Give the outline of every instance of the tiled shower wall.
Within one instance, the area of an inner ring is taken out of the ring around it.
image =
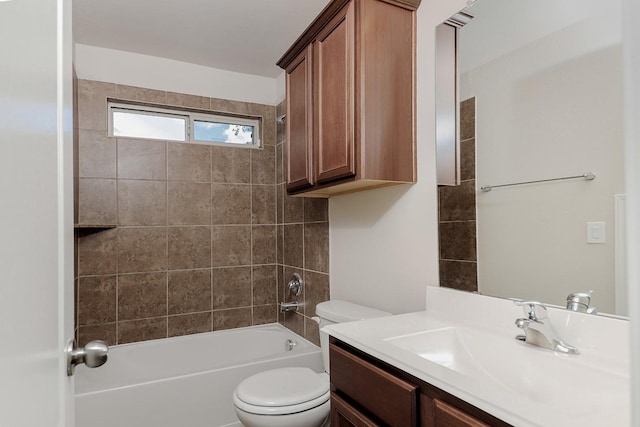
[[[275,107],[146,89],[81,79],[78,83],[78,133],[79,141],[77,221],[80,225],[77,249],[77,334],[80,345],[92,339],[105,339],[109,344],[123,343],[274,322],[278,320],[277,301],[281,282],[291,268],[297,268],[312,283],[304,296],[311,300],[317,296],[316,288],[322,288],[321,297],[328,296],[328,230],[326,202],[304,204],[300,198],[285,216],[283,210],[289,206],[282,192],[282,136],[276,138]],[[226,147],[148,140],[107,137],[106,98],[141,101],[151,104],[262,117],[263,148]],[[282,322],[287,326],[315,340],[317,329],[306,325],[303,317],[291,316]],[[314,241],[303,255],[305,240]],[[107,225],[114,228],[91,228]]]
[[[277,127],[277,136],[276,157],[277,161],[276,176],[277,183],[278,263],[278,275],[279,279],[278,294],[279,301],[298,301],[300,305],[299,311],[280,314],[279,321],[300,335],[319,345],[319,325],[310,318],[316,315],[315,309],[316,304],[329,299],[329,240],[328,199],[291,197],[286,194],[286,141],[285,126],[280,123]],[[293,273],[297,273],[304,279],[303,293],[298,297],[289,294],[288,284]],[[276,107],[276,116],[281,117],[285,112],[284,102]]]
[[[478,291],[477,276],[476,226],[475,135],[475,98],[471,98],[462,102],[460,106],[460,128],[461,140],[460,144],[461,176],[461,184],[457,186],[439,186],[439,236],[440,258],[440,286],[469,291]]]

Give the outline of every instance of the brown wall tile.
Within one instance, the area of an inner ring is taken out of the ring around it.
[[[305,285],[305,303],[304,314],[309,317],[316,315],[316,307],[318,303],[329,300],[329,276],[326,274],[317,273],[309,271],[305,271],[304,279]]]
[[[284,314],[283,325],[297,334],[304,337],[304,323],[305,317],[301,314],[293,312],[289,312]]]
[[[159,318],[146,319],[118,322],[118,344],[128,343],[163,338],[167,338],[167,317],[157,317]]]
[[[277,304],[277,265],[273,265],[254,266],[252,278],[253,282],[252,291],[253,296],[252,305],[258,305]]]
[[[117,219],[116,204],[116,180],[108,179],[99,179],[79,178],[78,209],[78,224],[115,224]]]
[[[168,316],[168,335],[169,337],[186,335],[199,333],[210,332],[212,329],[212,312],[208,312],[187,314],[184,315]]]
[[[244,308],[221,310],[217,310],[213,312],[213,330],[220,330],[236,328],[250,326],[252,321],[252,309],[249,307]]]
[[[470,139],[460,143],[460,160],[461,176],[461,180],[475,180],[475,159],[476,155],[475,150],[475,139]]]
[[[217,112],[221,112],[243,114],[250,114],[249,109],[248,103],[244,102],[215,98],[210,98],[211,106],[211,110]]]
[[[439,196],[439,206],[440,286],[470,291],[477,291],[476,235],[475,150],[475,97],[462,102],[460,107],[461,147],[461,185],[456,187],[442,187],[438,188]]]
[[[274,264],[276,261],[276,225],[267,225],[265,226],[252,226],[252,264]]]
[[[314,198],[304,198],[304,222],[324,222],[328,221],[328,199]]]
[[[217,267],[226,266],[247,265],[251,264],[251,226],[212,226],[212,266]]]
[[[284,198],[286,197],[285,184],[280,184],[276,186],[276,224],[282,224],[284,217]]]
[[[167,273],[163,272],[159,273],[145,273],[118,275],[118,320],[129,320],[162,316],[167,316]]]
[[[265,146],[260,149],[255,149],[251,150],[251,182],[254,184],[262,184],[271,185],[275,184],[275,146]]]
[[[275,185],[252,185],[252,224],[275,224],[276,210]]]
[[[280,265],[277,265],[277,302],[286,301],[285,298],[284,271],[285,267],[283,265],[279,264]]]
[[[281,265],[284,265],[284,225],[277,225],[276,246],[276,262]]]
[[[167,228],[122,228],[118,229],[118,272],[123,273],[166,270],[167,266]]]
[[[212,224],[251,224],[251,186],[242,184],[212,184],[211,190],[212,206]]]
[[[172,271],[168,272],[168,314],[179,314],[195,312],[208,311],[212,310],[212,274],[211,269],[204,269],[202,270],[192,270]]]
[[[275,303],[270,305],[253,305],[253,318],[252,325],[259,325],[273,323],[277,323],[278,311],[277,313],[278,307]]]
[[[234,267],[230,268],[213,268],[213,310],[251,306],[251,267]]]
[[[109,323],[116,321],[116,275],[100,276],[83,277],[78,280],[78,294],[79,298],[78,313],[78,325],[80,326]]]
[[[471,138],[475,138],[475,98],[471,98],[464,101],[460,103],[460,137],[461,141]]]
[[[116,323],[105,323],[107,324],[102,324],[86,326],[80,326],[78,329],[78,335],[77,339],[78,343],[78,347],[84,347],[89,342],[95,340],[101,340],[106,342],[110,346],[118,344],[117,343],[116,329],[117,331]]]
[[[163,141],[117,138],[117,162],[118,178],[123,179],[139,179],[166,180],[167,176],[166,155],[166,142]]]
[[[122,179],[118,181],[118,225],[138,225],[143,226],[166,225],[167,221],[167,186],[166,181],[158,181],[124,180]]]
[[[284,225],[284,246],[283,251],[284,261],[284,265],[303,268],[303,224],[297,224],[295,225]]]
[[[284,174],[283,155],[284,144],[279,143],[276,147],[276,184],[281,184],[285,182]]]
[[[442,222],[439,224],[440,230],[439,234],[440,238],[440,258],[448,260],[458,260],[477,261],[476,250],[476,221],[464,221],[462,222]]]
[[[265,146],[276,145],[276,134],[275,111],[275,107],[270,107],[264,111],[263,116],[262,124],[263,140]]]
[[[205,183],[169,182],[168,185],[167,197],[168,203],[168,225],[209,225],[211,221],[211,184]]]
[[[173,92],[166,92],[166,100],[168,105],[179,107],[185,107],[206,110],[210,109],[210,98],[202,96],[193,95],[177,93]]]
[[[242,183],[249,184],[251,181],[251,153],[252,149],[240,147],[227,147],[211,146],[211,162],[212,166],[211,181],[217,183]]]
[[[84,178],[116,178],[116,139],[107,137],[105,131],[80,130],[77,132],[78,140],[78,176]]]
[[[116,95],[116,84],[85,80],[78,80],[78,128],[86,130],[107,131],[107,97]]]
[[[304,327],[304,338],[310,341],[316,345],[320,347],[320,341],[319,324],[309,318],[305,318]]]
[[[222,329],[274,322],[278,319],[277,301],[285,286],[283,262],[287,261],[301,268],[287,268],[287,274],[298,270],[303,276],[304,222],[327,222],[326,201],[290,200],[285,210],[284,186],[285,128],[275,124],[276,108],[272,106],[216,99],[98,82],[78,81],[79,126],[74,177],[110,179],[116,184],[112,197],[113,223],[119,222],[120,228],[92,233],[78,232],[76,281],[78,337],[84,339],[106,338],[113,344]],[[174,106],[252,115],[262,118],[262,148],[225,147],[141,139],[106,137],[107,119],[107,96]],[[301,312],[287,321],[299,333],[314,334]],[[91,209],[104,205],[104,198],[94,191]],[[287,229],[286,247],[284,221],[296,223],[297,227]],[[145,279],[152,292],[141,292]],[[297,299],[304,304],[305,293]],[[284,113],[284,102],[278,108]]]
[[[78,275],[88,275],[115,274],[117,270],[117,229],[103,231],[83,233],[79,235],[78,246]]]
[[[167,95],[165,91],[124,85],[117,85],[117,97],[121,99],[139,101],[151,103],[163,104],[167,104]]]
[[[477,291],[477,262],[453,261],[440,260],[440,286],[468,291]]]
[[[200,182],[211,182],[211,164],[210,147],[205,145],[191,144],[177,142],[168,142],[167,148],[168,180],[174,180]]]
[[[168,267],[170,270],[181,269],[206,268],[211,266],[211,228],[207,226],[195,226],[191,227],[172,227],[168,228]]]
[[[304,269],[328,273],[329,271],[329,228],[328,223],[306,223],[304,226]]]
[[[438,188],[439,196],[440,221],[475,220],[476,214],[476,210],[475,181],[467,181],[458,186],[448,187],[444,186]]]
[[[299,223],[303,222],[304,218],[304,207],[305,199],[298,197],[293,197],[286,195],[284,197],[284,209],[283,207],[284,214],[283,223],[287,224],[290,223]]]

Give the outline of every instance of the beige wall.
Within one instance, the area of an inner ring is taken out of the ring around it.
[[[78,89],[78,223],[85,226],[78,230],[77,266],[77,335],[81,344],[92,339],[103,339],[113,344],[267,323],[277,321],[278,277],[282,281],[289,269],[298,268],[311,284],[309,299],[328,293],[328,248],[326,203],[288,206],[281,194],[283,138],[276,139],[275,106],[224,100],[80,79]],[[112,138],[106,136],[106,97],[147,102],[154,104],[251,115],[262,117],[263,148],[224,147],[140,139]],[[282,321],[298,332],[316,337],[312,325],[305,325],[302,315]],[[303,251],[305,238],[319,244],[306,246],[316,250]],[[112,224],[113,228],[99,230],[86,226]],[[296,258],[300,247],[305,257]]]
[[[466,1],[423,0],[417,14],[417,153],[418,181],[415,185],[376,190],[330,198],[331,296],[397,313],[423,310],[425,306],[425,284],[438,285],[438,230],[437,197],[435,171],[435,127],[434,92],[435,84],[434,65],[434,27],[466,6]]]

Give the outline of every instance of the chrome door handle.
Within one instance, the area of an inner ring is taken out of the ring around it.
[[[75,339],[71,339],[68,344],[66,349],[67,361],[67,375],[72,377],[76,365],[84,363],[87,367],[92,368],[101,366],[107,361],[109,348],[105,341],[98,340],[89,342],[82,348],[77,348]]]

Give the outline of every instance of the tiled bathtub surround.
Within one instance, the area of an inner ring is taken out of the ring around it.
[[[111,344],[122,343],[273,322],[277,321],[278,277],[284,266],[300,269],[313,286],[308,298],[316,298],[318,283],[328,292],[328,255],[326,206],[310,204],[306,212],[301,199],[299,209],[291,209],[297,216],[291,228],[281,220],[283,203],[280,183],[282,143],[276,145],[275,107],[166,92],[80,79],[78,83],[79,191],[78,224],[114,224],[111,230],[79,230],[77,268],[77,334],[81,345],[90,339],[104,339]],[[263,148],[225,147],[150,140],[107,137],[106,97],[219,112],[227,112],[263,117]],[[284,257],[282,244],[284,234],[295,247]],[[307,245],[307,254],[302,253],[305,239],[324,242],[321,246]],[[291,327],[304,332],[304,323],[290,321]],[[315,222],[306,225],[304,213]]]
[[[460,108],[461,156],[461,184],[457,186],[440,186],[438,190],[439,194],[439,233],[440,255],[440,286],[470,291],[477,291],[476,217],[475,144],[475,98],[471,98],[462,102]]]
[[[319,345],[319,329],[317,323],[310,319],[315,315],[315,304],[329,299],[329,242],[328,199],[322,199],[291,197],[286,194],[286,134],[284,125],[277,125],[276,163],[277,200],[278,284],[278,301],[297,301],[301,304],[299,311],[280,314],[279,321],[292,330]],[[288,283],[293,273],[298,273],[304,280],[303,292],[298,298],[288,294]],[[276,115],[280,116],[286,111],[284,102],[277,106]]]

